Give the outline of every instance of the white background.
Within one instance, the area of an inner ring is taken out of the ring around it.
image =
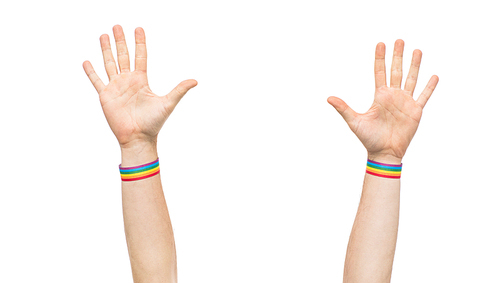
[[[386,42],[388,67],[395,39],[405,39],[404,72],[408,70],[412,49],[422,49],[423,57],[416,96],[434,73],[440,77],[439,85],[425,108],[420,127],[403,161],[400,228],[392,282],[499,282],[500,251],[498,162],[500,50],[498,10],[493,1],[399,1],[261,1],[50,1],[4,1],[0,10],[1,35],[0,54],[1,101],[0,270],[0,282],[132,282],[123,225],[119,171],[120,149],[103,115],[97,94],[80,65],[88,59],[106,83],[98,37],[105,32],[112,36],[112,25],[122,24],[133,55],[134,29],[139,26],[145,29],[148,47],[149,82],[153,91],[162,96],[184,79],[195,78],[200,84],[182,99],[158,137],[162,179],[177,244],[179,282],[340,282],[347,243],[360,196],[366,158],[365,150],[334,108],[325,101],[331,94],[342,98],[356,111],[365,112],[372,103],[374,90],[373,63],[376,43]]]

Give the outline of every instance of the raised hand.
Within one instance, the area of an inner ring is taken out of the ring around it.
[[[375,59],[375,96],[373,104],[367,112],[363,114],[355,112],[341,99],[333,96],[328,98],[328,102],[338,111],[367,150],[369,159],[391,163],[399,163],[403,157],[418,127],[424,107],[434,90],[439,80],[437,76],[432,76],[424,90],[415,101],[412,96],[416,85],[422,54],[421,50],[414,50],[410,70],[404,88],[401,90],[402,74],[402,60],[404,45],[403,40],[397,40],[395,43],[389,88],[386,83],[385,60],[385,44],[379,43],[376,48]]]
[[[95,72],[89,60],[83,63],[83,67],[90,80],[99,94],[100,101],[106,118],[121,147],[125,147],[144,142],[156,142],[157,136],[161,128],[180,100],[191,88],[197,85],[196,80],[186,80],[177,85],[168,95],[160,97],[154,94],[149,87],[147,77],[147,56],[145,34],[142,28],[136,28],[135,33],[136,48],[135,57],[135,70],[131,72],[129,56],[124,34],[121,26],[115,25],[113,29],[117,52],[117,59],[119,67],[119,73],[112,53],[108,35],[104,34],[100,37],[100,41],[106,70],[109,80],[109,84],[105,85]]]

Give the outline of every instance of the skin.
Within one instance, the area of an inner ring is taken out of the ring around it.
[[[350,128],[366,148],[368,159],[384,163],[395,164],[401,164],[402,159],[418,127],[422,114],[423,108],[432,94],[439,80],[437,76],[432,76],[421,94],[415,100],[413,96],[422,56],[421,50],[414,50],[410,68],[404,88],[401,88],[402,76],[402,60],[404,45],[403,40],[396,40],[394,48],[389,87],[386,82],[385,57],[385,46],[382,42],[377,45],[375,55],[375,95],[373,104],[367,112],[362,114],[355,112],[341,99],[333,96],[328,98],[328,102],[337,110],[347,123]],[[391,179],[365,174],[361,199],[351,233],[347,250],[344,271],[344,282],[390,282],[397,238],[399,218],[400,190],[400,179]]]
[[[140,27],[135,30],[136,43],[135,70],[131,71],[126,43],[121,26],[114,26],[113,31],[117,47],[119,72],[112,54],[108,35],[102,35],[100,39],[109,84],[105,85],[97,75],[89,61],[85,61],[82,66],[98,93],[105,116],[120,145],[122,156],[122,166],[134,166],[153,161],[158,157],[156,147],[158,133],[168,117],[185,93],[198,83],[194,80],[187,80],[182,82],[166,96],[161,97],[154,94],[148,86],[146,67],[147,57],[144,32]],[[414,51],[409,74],[405,86],[401,90],[403,41],[396,41],[392,67],[390,87],[386,86],[385,69],[385,44],[377,44],[375,66],[375,97],[372,107],[364,114],[355,113],[341,98],[331,97],[327,100],[342,116],[367,150],[368,158],[379,162],[399,164],[417,129],[424,107],[438,82],[437,76],[433,76],[417,100],[413,100],[413,93],[417,80],[422,53],[418,50]],[[134,282],[177,282],[175,246],[171,224],[161,184],[160,174],[147,179],[131,182],[122,182],[123,210],[125,229]],[[381,178],[366,174],[360,203],[347,249],[344,277],[344,282],[390,282],[396,242],[399,217],[399,200],[400,184],[399,180]]]
[[[157,136],[164,123],[187,91],[197,85],[196,80],[187,80],[180,83],[166,96],[159,96],[153,93],[148,84],[147,73],[147,54],[144,30],[140,28],[135,29],[135,70],[131,72],[129,56],[124,34],[121,26],[115,25],[113,29],[117,52],[118,69],[112,53],[109,37],[106,33],[100,37],[100,42],[109,83],[105,85],[95,72],[89,60],[83,63],[84,70],[98,93],[102,108],[109,125],[120,145],[122,156],[122,166],[127,167],[141,165],[158,159],[157,148]],[[172,227],[161,183],[160,173],[152,177],[138,181],[122,182],[122,200],[125,231],[132,270],[134,282],[177,282],[176,253]]]

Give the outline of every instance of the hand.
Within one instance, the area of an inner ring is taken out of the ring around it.
[[[386,86],[385,57],[385,44],[379,43],[376,48],[375,61],[375,96],[373,104],[367,112],[363,114],[356,113],[341,99],[333,96],[328,98],[328,102],[338,111],[368,151],[368,158],[378,161],[399,163],[403,157],[418,127],[424,107],[434,90],[439,80],[437,76],[432,76],[426,87],[417,100],[413,100],[413,94],[417,80],[422,54],[420,50],[414,50],[410,70],[404,88],[401,90],[402,72],[402,60],[404,45],[403,40],[397,40],[395,44],[391,70],[390,87]]]
[[[149,87],[147,77],[147,55],[145,39],[145,34],[142,28],[136,28],[135,33],[136,46],[135,61],[135,70],[131,72],[128,52],[124,34],[121,26],[115,25],[113,30],[118,55],[117,57],[120,73],[118,73],[112,52],[108,35],[104,34],[100,37],[100,41],[106,70],[110,82],[106,86],[97,75],[89,61],[83,62],[83,67],[90,80],[99,94],[100,102],[106,118],[121,147],[125,148],[143,142],[156,143],[157,136],[161,128],[180,100],[190,89],[197,85],[196,80],[187,80],[182,82],[168,94],[162,97],[155,95]]]

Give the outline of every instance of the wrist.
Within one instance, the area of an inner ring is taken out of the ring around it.
[[[122,157],[121,166],[125,167],[130,166],[134,166],[147,163],[156,160],[158,157],[156,140],[152,141],[136,141],[128,143],[125,145],[120,145],[121,149],[121,155]]]
[[[398,157],[393,155],[387,154],[380,154],[368,153],[368,159],[373,161],[390,164],[401,164],[402,162],[402,157]]]

